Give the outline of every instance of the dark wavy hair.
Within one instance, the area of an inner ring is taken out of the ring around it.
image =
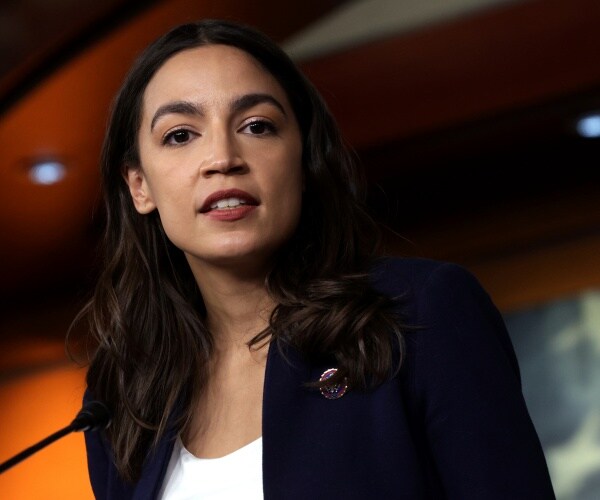
[[[135,209],[123,175],[128,166],[139,165],[138,136],[144,90],[151,79],[164,62],[179,51],[207,45],[222,44],[239,48],[252,56],[279,82],[289,99],[302,134],[305,183],[300,220],[293,237],[278,251],[264,285],[276,303],[268,327],[253,338],[248,348],[267,342],[300,350],[309,360],[329,356],[337,361],[338,371],[328,384],[346,380],[354,390],[365,389],[390,377],[399,368],[403,350],[402,336],[393,300],[372,289],[368,273],[376,257],[378,228],[365,209],[365,183],[351,153],[344,145],[337,127],[319,94],[284,52],[266,36],[250,27],[220,20],[204,20],[174,28],[149,46],[134,64],[115,99],[100,159],[106,214],[102,268],[92,297],[77,317],[87,321],[95,347],[87,374],[88,389],[95,398],[106,401],[114,416],[107,434],[120,475],[133,482],[139,477],[144,458],[170,424],[181,430],[189,421],[193,405],[205,384],[213,348],[212,337],[204,322],[205,311],[202,298],[185,257],[166,237],[157,211],[141,216]]]

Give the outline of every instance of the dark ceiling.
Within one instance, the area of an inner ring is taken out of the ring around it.
[[[99,0],[83,3],[77,0],[4,0],[0,5],[0,110],[8,106],[15,100],[23,96],[54,70],[96,39],[155,2],[148,0]]]

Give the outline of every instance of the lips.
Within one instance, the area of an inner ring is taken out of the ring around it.
[[[200,213],[206,213],[212,210],[220,210],[214,206],[221,201],[233,198],[240,200],[245,205],[256,206],[260,203],[253,196],[246,192],[238,189],[227,189],[218,191],[211,194],[204,200],[204,202],[200,208]]]

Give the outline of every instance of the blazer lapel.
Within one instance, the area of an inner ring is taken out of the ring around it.
[[[136,485],[132,496],[132,500],[143,500],[154,499],[158,494],[173,450],[176,434],[171,427],[166,433],[165,437],[161,439],[156,449],[148,456],[144,465],[140,480]]]
[[[303,385],[310,380],[310,368],[296,350],[286,345],[280,346],[277,342],[270,344],[266,367],[263,397],[262,431],[263,435],[263,490],[265,499],[276,499],[285,498],[285,492],[290,486],[287,480],[291,457],[296,446],[292,438],[293,433],[289,431],[294,427],[306,405],[306,400],[312,392]]]

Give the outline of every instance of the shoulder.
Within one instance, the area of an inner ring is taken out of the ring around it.
[[[480,364],[483,371],[490,359],[501,359],[518,385],[520,377],[517,360],[501,314],[480,282],[469,270],[455,263],[417,258],[385,258],[379,260],[372,268],[373,286],[379,291],[396,298],[402,320],[409,328],[405,337],[407,347],[413,354],[413,362],[432,363],[434,368],[446,364],[462,370],[467,362],[472,367]]]
[[[383,259],[374,266],[372,276],[374,287],[381,292],[398,298],[397,302],[403,319],[408,325],[404,335],[405,356],[401,379],[407,408],[416,436],[430,452],[449,498],[554,498],[542,449],[522,395],[518,362],[502,316],[486,291],[473,274],[460,265],[424,259],[401,259]]]
[[[378,291],[394,297],[404,298],[413,302],[418,302],[419,310],[438,300],[443,301],[438,306],[446,302],[450,305],[452,301],[461,298],[466,299],[470,302],[479,301],[489,302],[490,298],[475,276],[465,268],[455,263],[421,258],[397,258],[390,257],[377,260],[371,271],[372,284]]]
[[[113,498],[124,499],[132,497],[134,485],[121,480],[115,465],[112,451],[104,430],[85,430],[84,436],[88,469],[90,483],[95,499]],[[86,388],[83,398],[83,404],[96,400],[90,388]]]
[[[96,498],[107,498],[107,493],[106,487],[112,463],[105,439],[102,431],[85,430],[84,435],[86,448],[87,462],[90,481],[94,494]],[[83,404],[96,400],[88,387],[83,395]]]

